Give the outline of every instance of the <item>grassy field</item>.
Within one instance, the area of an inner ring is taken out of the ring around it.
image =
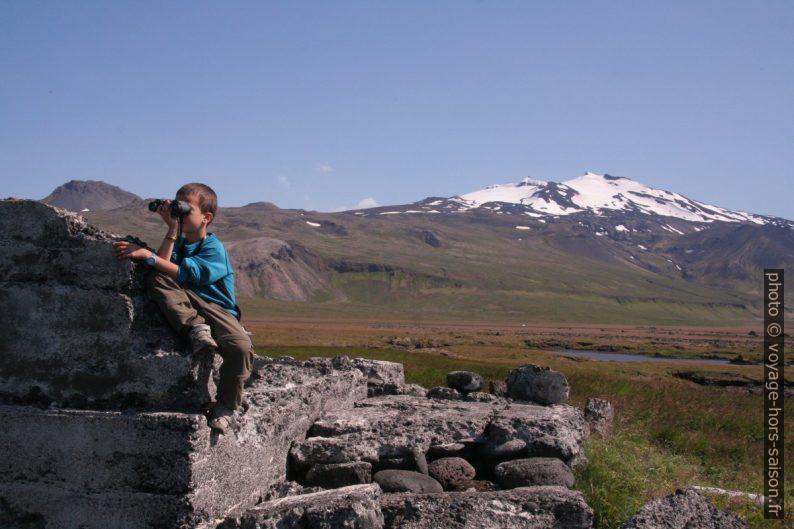
[[[576,489],[581,491],[595,512],[597,529],[615,529],[647,501],[692,484],[762,494],[763,410],[762,397],[743,390],[701,385],[672,376],[683,368],[713,377],[761,380],[761,366],[727,366],[608,362],[570,358],[527,344],[527,337],[561,336],[550,331],[482,325],[393,322],[352,323],[343,321],[303,320],[299,321],[252,321],[247,325],[254,330],[257,353],[268,356],[289,355],[298,358],[341,355],[403,362],[407,380],[428,387],[444,385],[446,372],[461,369],[475,371],[490,380],[503,379],[511,368],[526,363],[537,363],[565,373],[571,385],[570,405],[582,407],[589,396],[609,399],[618,411],[612,434],[605,438],[591,436],[585,447],[589,463],[577,472]],[[712,343],[715,339],[704,330],[681,332],[653,327],[642,330],[594,327],[565,329],[568,337],[586,343],[607,343],[607,334],[628,335],[621,343],[634,343],[637,349],[643,349],[643,336],[655,331],[647,349],[667,347],[686,357],[689,351],[679,348],[683,337],[707,336]],[[786,479],[788,517],[785,523],[763,520],[761,506],[746,500],[729,500],[721,496],[710,496],[718,508],[729,508],[744,518],[754,528],[794,527],[792,495],[794,480]],[[437,345],[409,350],[388,345],[389,336],[409,336],[421,342]],[[743,346],[726,338],[730,353],[752,354],[749,340]],[[786,439],[792,439],[794,415],[789,407],[786,413]],[[787,446],[786,459],[791,462],[791,449]],[[670,332],[667,345],[660,337]]]

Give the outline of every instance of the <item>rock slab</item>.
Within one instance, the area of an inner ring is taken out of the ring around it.
[[[221,437],[211,432],[203,415],[177,412],[119,412],[84,410],[39,409],[27,406],[0,406],[0,418],[7,427],[0,429],[0,446],[6,447],[8,455],[0,465],[0,507],[10,519],[39,519],[43,528],[128,529],[143,527],[206,527],[210,521],[238,513],[254,505],[273,484],[286,480],[288,447],[303,436],[312,423],[325,409],[350,407],[367,392],[364,377],[358,370],[321,374],[315,370],[294,366],[273,364],[257,359],[244,395],[249,407],[235,414],[233,431]]]
[[[622,525],[620,529],[688,529],[692,528],[705,529],[748,529],[748,524],[732,512],[719,510],[702,494],[693,488],[677,489],[674,494],[653,500],[641,508],[629,521]]]
[[[593,513],[579,492],[571,491],[562,487],[528,487],[504,491],[482,492],[453,492],[438,494],[388,494],[381,498],[381,508],[384,514],[385,528],[416,529],[438,528],[455,529],[591,529],[593,521]]]
[[[239,517],[227,519],[217,529],[331,529],[335,528],[356,529],[381,529],[383,525],[383,518],[378,501],[381,495],[379,487],[373,484],[351,486],[337,489],[282,498],[263,503]]]

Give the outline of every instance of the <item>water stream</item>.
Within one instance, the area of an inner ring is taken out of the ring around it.
[[[730,365],[748,365],[746,364],[731,364],[729,360],[723,359],[678,358],[674,357],[656,357],[624,353],[605,352],[582,350],[562,350],[560,351],[552,351],[558,354],[571,357],[579,357],[605,361],[637,362],[676,363],[700,363]]]

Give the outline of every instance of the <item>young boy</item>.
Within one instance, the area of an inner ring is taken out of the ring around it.
[[[209,426],[220,433],[226,433],[231,424],[231,415],[241,404],[243,385],[250,375],[253,358],[253,347],[250,338],[238,320],[240,313],[235,303],[233,271],[224,247],[218,238],[207,230],[217,211],[217,196],[210,187],[199,183],[191,183],[183,186],[177,191],[175,199],[187,202],[191,211],[183,216],[182,237],[178,239],[179,219],[171,215],[171,201],[165,201],[157,211],[169,228],[156,254],[127,241],[113,243],[117,257],[144,261],[154,269],[147,276],[147,287],[150,294],[160,307],[170,324],[177,332],[190,338],[194,355],[208,349],[217,350],[223,359],[215,404],[210,415]]]

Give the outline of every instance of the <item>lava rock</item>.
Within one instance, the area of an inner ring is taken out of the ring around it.
[[[474,468],[469,462],[462,458],[458,457],[446,457],[430,462],[429,469],[430,476],[437,480],[447,490],[451,489],[463,482],[472,480],[476,473]]]
[[[532,364],[527,364],[513,370],[508,374],[507,381],[508,396],[514,399],[526,401],[531,401],[546,405],[558,403],[568,398],[570,390],[568,382],[564,375],[547,367],[543,367]]]
[[[702,494],[693,488],[677,489],[674,494],[653,500],[644,505],[629,521],[622,525],[620,529],[686,529],[690,528],[707,529],[746,529],[750,526],[731,511],[720,511]]]
[[[443,488],[440,483],[431,477],[417,472],[405,470],[383,470],[376,473],[373,477],[373,481],[380,485],[384,492],[402,492],[425,493],[442,492]]]
[[[494,472],[498,483],[505,488],[513,488],[527,486],[554,485],[572,488],[575,481],[574,476],[570,468],[558,458],[552,458],[538,457],[505,461],[496,465]]]

